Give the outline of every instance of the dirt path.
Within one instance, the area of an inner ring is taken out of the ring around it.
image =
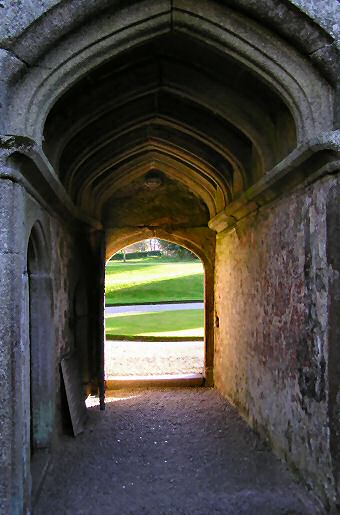
[[[319,513],[303,488],[294,483],[286,469],[259,440],[231,406],[213,389],[175,389],[117,391],[108,399],[106,412],[100,412],[97,407],[89,409],[89,421],[86,431],[75,440],[69,437],[63,438],[34,515],[117,515],[167,514],[180,515],[273,515],[282,514],[311,515]]]
[[[152,304],[135,305],[115,306],[105,306],[105,314],[108,315],[117,313],[140,312],[146,313],[147,312],[153,312],[170,311],[183,310],[204,309],[204,302],[188,302],[186,303],[174,303]]]

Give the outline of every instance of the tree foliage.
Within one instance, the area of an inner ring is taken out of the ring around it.
[[[159,240],[159,244],[162,254],[171,257],[175,257],[179,259],[197,259],[197,256],[184,247],[164,240]]]

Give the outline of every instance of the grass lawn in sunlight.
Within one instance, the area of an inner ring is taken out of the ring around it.
[[[176,337],[185,338],[203,337],[204,333],[204,309],[194,309],[192,310],[182,310],[151,312],[135,312],[120,314],[107,315],[106,320],[106,334],[109,339],[113,339],[118,336],[135,337],[141,336],[142,337],[165,338],[172,338]]]
[[[106,267],[106,305],[125,304],[136,304],[154,302],[158,302],[194,300],[203,301],[204,287],[204,275],[203,266],[200,261],[192,261],[180,262],[176,261],[162,262],[143,260],[134,261],[132,260],[125,263],[110,261]]]

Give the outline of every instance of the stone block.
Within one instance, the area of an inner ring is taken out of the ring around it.
[[[23,188],[19,185],[9,180],[4,179],[0,179],[0,254],[17,254],[22,251],[25,244],[26,232],[25,220],[23,216],[23,205],[24,201]]]

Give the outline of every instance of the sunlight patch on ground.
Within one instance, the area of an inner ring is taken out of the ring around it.
[[[139,396],[140,395],[124,395],[116,396],[112,394],[111,394],[105,397],[105,403],[110,403],[120,401],[124,401],[128,400],[133,399]],[[100,402],[99,401],[99,397],[90,395],[86,398],[85,403],[87,408],[89,408],[99,406]]]

